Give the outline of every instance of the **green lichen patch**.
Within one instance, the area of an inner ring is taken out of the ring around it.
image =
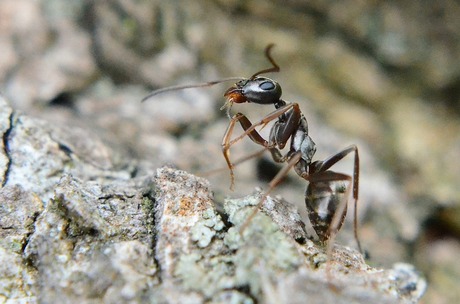
[[[267,216],[261,213],[256,215],[242,234],[239,228],[253,209],[245,206],[258,203],[256,199],[252,201],[243,199],[227,201],[226,210],[230,210],[229,215],[230,223],[239,225],[230,228],[226,231],[219,231],[224,225],[217,216],[198,221],[191,230],[191,236],[199,248],[207,247],[204,251],[197,248],[191,252],[179,256],[174,275],[179,279],[186,290],[197,292],[208,297],[230,290],[245,290],[247,295],[239,293],[230,297],[243,301],[238,303],[251,302],[253,297],[259,297],[262,289],[263,280],[274,281],[279,277],[287,275],[298,270],[302,263],[302,257],[296,248],[295,242],[282,232],[276,224]],[[210,220],[212,219],[219,219],[216,223]]]

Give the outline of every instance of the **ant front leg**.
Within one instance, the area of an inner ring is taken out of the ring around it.
[[[265,148],[270,150],[273,158],[277,162],[284,162],[286,159],[277,148],[278,147],[282,149],[297,127],[301,116],[298,104],[294,103],[295,104],[286,104],[269,114],[253,125],[248,118],[243,113],[237,113],[232,117],[222,140],[222,150],[230,172],[231,184],[230,188],[233,189],[234,185],[234,175],[233,171],[234,165],[230,160],[230,147],[237,142],[247,136],[255,143],[261,145]],[[279,119],[282,115],[286,115],[286,122],[279,122],[274,127],[270,135],[270,142],[266,141],[255,129],[259,126],[263,127],[275,119]],[[238,121],[245,131],[245,132],[233,139],[230,138],[233,133],[234,127]]]
[[[228,143],[230,146],[237,142],[254,131],[259,126],[265,127],[267,124],[274,120],[279,118],[281,116],[289,111],[289,110],[294,109],[293,112],[297,114],[298,113],[300,118],[300,109],[297,103],[290,103],[284,105],[272,112],[267,115],[263,118],[257,122],[253,124],[250,123],[249,127],[239,136],[235,138]],[[286,142],[289,137],[289,135],[287,139],[286,137]],[[234,117],[238,115],[237,113]],[[243,114],[240,115],[244,116]]]
[[[222,149],[224,157],[227,163],[228,167],[230,171],[231,182],[230,189],[233,190],[234,186],[234,171],[233,173],[234,164],[230,160],[230,148],[234,141],[231,142],[230,139],[233,132],[234,127],[237,122],[239,122],[244,130],[247,130],[253,126],[250,121],[245,115],[241,113],[237,113],[232,117],[225,133],[222,140]],[[247,134],[252,141],[269,149],[269,143],[255,130],[253,129]]]

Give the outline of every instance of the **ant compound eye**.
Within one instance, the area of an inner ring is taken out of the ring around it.
[[[266,82],[263,82],[259,85],[260,89],[265,90],[263,91],[273,90],[275,87],[274,83],[269,81],[264,81]]]

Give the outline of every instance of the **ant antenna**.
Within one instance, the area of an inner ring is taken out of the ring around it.
[[[247,80],[247,78],[241,77],[230,77],[228,78],[201,83],[185,85],[177,85],[163,88],[159,89],[153,91],[142,99],[141,102],[144,102],[149,99],[159,94],[172,91],[194,88],[206,87],[225,82],[230,81],[236,81]],[[280,67],[276,63],[272,57],[270,53],[275,44],[271,43],[265,49],[265,55],[266,57],[272,65],[272,67],[262,70],[256,73],[249,78],[249,80],[254,80],[256,76],[264,73],[275,72],[280,72]]]
[[[251,80],[255,79],[255,77],[261,74],[265,73],[274,72],[278,72],[280,71],[280,67],[278,66],[274,60],[271,55],[271,50],[275,45],[274,43],[270,43],[265,49],[265,55],[266,57],[272,65],[272,67],[260,71],[256,73],[249,78]]]
[[[143,102],[159,94],[161,94],[167,92],[186,89],[192,88],[196,88],[212,86],[216,84],[217,84],[229,81],[239,81],[244,79],[246,78],[240,77],[228,77],[230,78],[226,78],[202,83],[185,85],[177,85],[163,88],[159,89],[153,91],[142,99],[141,102]]]

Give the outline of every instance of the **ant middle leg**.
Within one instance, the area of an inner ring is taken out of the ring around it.
[[[290,156],[286,166],[282,168],[270,182],[268,185],[268,189],[264,192],[258,203],[255,207],[251,214],[247,217],[245,221],[240,228],[240,234],[242,234],[259,210],[263,204],[267,197],[276,186],[285,178],[288,173],[300,160],[302,155],[298,152]]]

